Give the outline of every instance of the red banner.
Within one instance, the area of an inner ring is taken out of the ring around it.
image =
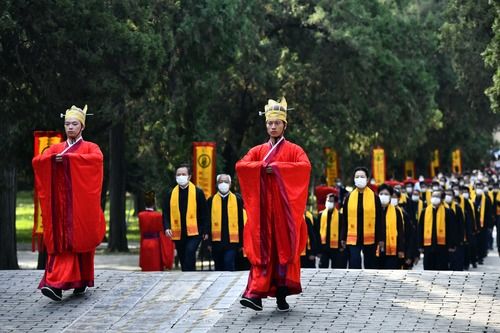
[[[324,147],[324,152],[326,159],[326,168],[325,172],[326,176],[326,181],[328,186],[334,186],[337,178],[340,178],[340,159],[339,155],[336,150],[328,147]]]
[[[48,148],[52,145],[62,142],[63,138],[62,132],[54,131],[34,131],[34,157],[41,154]],[[41,241],[43,233],[43,226],[41,217],[41,213],[40,204],[37,192],[35,187],[34,192],[34,222],[32,234],[32,250],[35,251],[35,240],[37,240],[39,252],[42,248],[41,245]]]
[[[372,154],[372,176],[375,180],[376,184],[381,184],[385,182],[386,178],[386,163],[385,152],[383,148],[381,147],[377,147],[373,149]]]
[[[199,187],[204,191],[206,198],[208,198],[214,194],[215,194],[216,151],[216,142],[193,142],[193,183]]]

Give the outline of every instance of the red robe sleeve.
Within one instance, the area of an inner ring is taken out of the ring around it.
[[[103,156],[98,146],[92,143],[82,141],[67,153],[62,156],[62,162],[56,162],[55,155],[64,149],[64,143],[50,147],[45,153],[34,158],[33,165],[35,176],[35,183],[40,199],[42,214],[42,220],[44,228],[44,240],[48,253],[59,253],[64,251],[79,252],[88,252],[95,249],[102,240],[105,232],[105,224],[104,215],[101,209],[100,202],[103,174]]]
[[[276,156],[269,164],[262,161],[269,149],[269,145],[262,145],[252,148],[246,156],[236,164],[236,168],[248,216],[248,220],[244,230],[244,248],[249,261],[254,265],[265,265],[269,260],[268,256],[272,242],[276,240],[280,264],[288,263],[294,260],[295,256],[300,255],[307,242],[307,233],[304,228],[304,220],[303,215],[305,210],[311,166],[306,154],[299,146],[289,143],[285,141]],[[270,175],[266,174],[264,167],[271,166],[274,173]],[[271,234],[276,234],[275,238],[271,240]]]
[[[299,147],[295,145],[295,160],[292,162],[285,162],[279,161],[270,163],[277,180],[282,205],[285,215],[291,215],[284,218],[288,224],[277,233],[279,243],[281,238],[282,246],[278,247],[280,263],[291,262],[293,258],[300,255],[304,249],[307,243],[307,229],[305,228],[304,213],[306,208],[311,165],[305,152]]]
[[[244,250],[247,257],[251,264],[258,265],[262,264],[260,255],[261,241],[260,237],[254,237],[253,234],[260,235],[261,231],[260,214],[260,184],[261,170],[264,165],[260,151],[260,145],[251,149],[241,160],[236,163],[236,169],[244,201],[244,207],[247,213],[247,221],[244,227],[244,234],[243,238]]]

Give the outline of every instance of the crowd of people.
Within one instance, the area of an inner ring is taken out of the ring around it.
[[[427,270],[467,270],[483,263],[484,258],[493,246],[493,230],[500,222],[500,197],[497,174],[478,171],[445,177],[442,173],[433,179],[409,179],[402,181],[391,180],[377,186],[370,181],[368,169],[360,167],[355,170],[353,176],[354,187],[350,191],[338,181],[334,187],[320,186],[316,190],[324,201],[316,215],[307,210],[303,217],[307,228],[307,245],[301,256],[301,268],[400,269],[410,269],[418,263],[423,255],[423,268]],[[184,164],[177,169],[177,185],[180,189],[178,214],[170,206],[175,187],[169,194],[163,208],[163,227],[174,242],[182,270],[195,270],[196,253],[202,240],[206,240],[216,270],[226,270],[249,269],[244,257],[243,244],[243,230],[246,218],[246,213],[241,196],[230,191],[232,178],[224,173],[217,176],[218,193],[206,200],[201,190],[190,183],[190,167]],[[197,217],[197,224],[193,225],[194,233],[188,234],[188,212],[190,208]],[[175,237],[171,221],[176,213],[180,218]],[[161,255],[143,255],[151,260],[157,257],[154,267],[158,267]],[[198,194],[189,196],[189,185]],[[157,225],[161,225],[161,213],[157,213]],[[171,268],[173,260],[168,260],[164,268]],[[172,246],[164,247],[173,257]],[[189,199],[196,200],[194,205],[189,204]],[[144,223],[140,217],[141,229]]]
[[[481,265],[489,250],[493,249],[493,229],[499,226],[500,218],[500,195],[498,189],[498,177],[493,171],[483,172],[478,170],[460,175],[454,174],[447,177],[441,174],[432,179],[408,179],[401,182],[392,180],[378,186],[369,181],[368,169],[356,168],[354,175],[354,189],[348,193],[340,183],[333,187],[324,187],[318,190],[326,196],[324,209],[314,219],[310,213],[305,215],[309,230],[309,240],[306,253],[302,258],[302,267],[314,267],[319,257],[319,268],[361,268],[361,259],[359,253],[363,253],[363,267],[381,269],[410,269],[418,263],[423,253],[423,269],[428,270],[467,270]],[[347,193],[342,199],[341,193]]]
[[[315,217],[306,207],[311,165],[302,147],[285,140],[284,135],[287,125],[287,106],[284,97],[279,103],[270,99],[264,110],[269,140],[251,149],[236,165],[242,196],[231,190],[232,180],[229,174],[221,174],[216,177],[217,192],[207,200],[204,191],[191,182],[190,165],[180,165],[175,172],[177,185],[167,192],[160,212],[156,210],[154,192],[146,195],[146,210],[138,214],[141,233],[140,264],[143,271],[170,269],[174,262],[174,246],[182,271],[195,271],[198,250],[203,240],[214,261],[216,270],[250,269],[249,279],[240,304],[257,311],[262,310],[262,297],[276,297],[278,311],[289,311],[286,296],[301,293],[300,268],[409,269],[417,265],[423,253],[423,268],[427,270],[467,270],[481,264],[493,246],[493,229],[500,226],[500,202],[499,179],[496,173],[489,170],[445,176],[440,174],[432,179],[407,179],[401,182],[392,180],[375,185],[367,168],[357,167],[352,174],[353,188],[348,190],[339,180],[334,187],[322,186],[316,190],[318,212]],[[51,147],[32,161],[42,213],[44,242],[48,255],[46,269],[39,286],[44,295],[56,301],[62,300],[62,290],[73,289],[73,294],[80,295],[94,285],[94,252],[105,233],[105,221],[100,205],[103,170],[103,156],[98,146],[82,139],[87,109],[73,106],[64,113],[64,123],[67,140]]]

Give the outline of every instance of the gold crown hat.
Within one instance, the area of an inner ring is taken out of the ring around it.
[[[287,123],[287,103],[285,97],[282,97],[280,101],[280,102],[270,99],[268,101],[264,108],[264,112],[259,112],[260,115],[264,114],[267,121],[272,119],[276,119],[281,120]]]
[[[87,106],[86,104],[82,110],[74,105],[72,105],[71,108],[66,110],[65,114],[61,114],[61,117],[64,117],[65,121],[69,118],[75,118],[79,121],[80,121],[82,125],[85,125],[85,121],[87,113]]]

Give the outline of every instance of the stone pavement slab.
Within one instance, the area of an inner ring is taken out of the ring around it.
[[[258,313],[240,306],[238,301],[247,281],[248,272],[141,272],[97,269],[95,278],[96,286],[80,297],[73,296],[70,291],[64,293],[64,300],[58,304],[44,297],[36,288],[43,272],[32,270],[0,271],[0,332],[250,332],[322,332],[500,332],[500,275],[499,271],[439,272],[415,270],[409,271],[302,269],[303,294],[287,298],[293,310],[287,313],[277,313],[274,299],[264,299],[264,311]],[[488,257],[486,265],[500,265],[499,257]]]

